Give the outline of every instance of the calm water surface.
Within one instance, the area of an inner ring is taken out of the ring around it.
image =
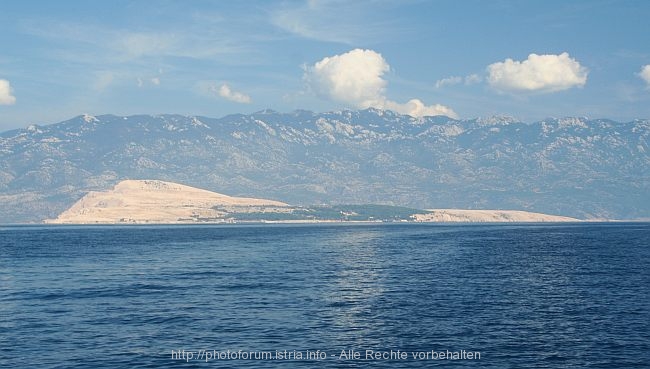
[[[7,368],[263,367],[380,367],[401,368],[437,366],[507,368],[650,368],[650,223],[633,224],[503,225],[298,225],[126,227],[0,227],[0,367]],[[226,351],[288,353],[282,358],[219,360],[208,357]],[[479,360],[414,359],[411,354],[432,352],[480,353]],[[381,353],[399,350],[408,354],[408,359],[365,360],[366,349]],[[340,357],[342,350],[359,352],[360,359]],[[320,359],[306,359],[307,350],[318,353]]]

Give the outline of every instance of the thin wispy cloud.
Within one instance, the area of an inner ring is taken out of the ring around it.
[[[273,9],[270,13],[270,19],[272,24],[283,30],[299,37],[318,41],[340,43],[350,45],[377,41],[397,37],[402,30],[396,22],[388,17],[376,17],[376,9],[394,5],[377,1],[314,0],[310,0],[297,4],[292,2]]]
[[[136,31],[126,28],[113,28],[88,22],[78,21],[74,23],[57,21],[39,20],[38,24],[29,23],[24,26],[24,32],[49,41],[55,51],[48,56],[62,58],[81,63],[113,63],[136,62],[151,58],[171,57],[195,59],[213,59],[223,56],[251,52],[252,48],[240,42],[238,38],[230,32],[218,31],[207,29],[198,32],[193,28],[202,28],[196,24],[181,28],[174,28],[156,29],[149,31]]]
[[[125,57],[132,58],[137,58],[145,56],[156,56],[173,54],[179,51],[179,45],[178,37],[173,33],[153,33],[131,32],[120,32],[111,37],[114,41],[110,44],[114,50],[119,50]]]
[[[95,74],[95,80],[93,84],[93,89],[100,92],[108,88],[115,80],[115,73],[108,71],[102,71]]]
[[[161,78],[158,76],[149,78],[137,77],[136,79],[136,83],[137,87],[141,88],[147,86],[160,86],[161,84]]]
[[[52,66],[75,65],[74,71],[65,68],[49,76],[51,83],[74,83],[76,89],[87,89],[102,93],[118,86],[155,87],[162,85],[161,67],[174,71],[190,63],[197,63],[209,62],[213,65],[218,65],[227,59],[233,64],[238,65],[240,60],[249,60],[254,46],[240,42],[239,38],[230,36],[232,32],[216,27],[204,27],[199,23],[188,22],[186,27],[167,26],[162,29],[153,28],[141,30],[100,25],[88,20],[69,21],[41,19],[22,22],[22,32],[45,41],[47,46],[42,49],[40,58]],[[158,75],[150,73],[152,69],[159,69]],[[196,69],[197,79],[201,77],[201,71]]]

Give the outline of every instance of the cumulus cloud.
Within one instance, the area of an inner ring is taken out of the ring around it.
[[[456,76],[452,76],[438,80],[435,84],[435,88],[441,88],[447,86],[455,85],[463,83],[467,85],[475,84],[481,82],[482,78],[477,74],[473,74],[464,77]]]
[[[436,81],[435,86],[437,88],[441,88],[446,86],[459,84],[462,83],[462,77],[456,76],[450,76],[452,77],[447,77]]]
[[[379,108],[391,110],[403,114],[409,115],[414,117],[431,116],[442,115],[457,119],[458,115],[450,108],[440,104],[426,105],[419,99],[412,99],[403,104],[394,102],[389,100],[384,100],[383,105],[376,106]]]
[[[446,115],[456,119],[457,115],[452,109],[438,104],[426,105],[418,99],[413,99],[405,103],[400,103],[389,100],[385,96],[387,81],[381,77],[390,70],[390,66],[380,54],[372,50],[355,49],[346,53],[324,58],[313,65],[304,67],[304,79],[314,93],[324,98],[345,103],[363,109],[372,107],[382,109],[387,109],[417,117],[428,115]]]
[[[371,50],[356,49],[346,53],[330,57],[326,57],[312,66],[305,68],[305,79],[316,93],[323,97],[345,102],[352,102],[356,105],[365,108],[377,105],[383,98],[387,83],[381,76],[390,70],[390,66],[379,53]]]
[[[509,58],[502,62],[493,63],[487,67],[488,76],[487,81],[494,88],[501,91],[520,92],[554,92],[568,89],[574,87],[583,87],[587,80],[588,70],[565,52],[558,55],[544,55],[530,54],[525,61],[515,61]]]
[[[650,65],[646,65],[642,67],[640,72],[638,73],[639,77],[643,79],[646,83],[648,88],[650,88]]]
[[[482,77],[477,74],[473,74],[465,77],[464,80],[465,84],[468,85],[479,83],[482,81]]]
[[[233,91],[229,85],[224,83],[217,90],[216,86],[213,86],[212,89],[215,92],[220,96],[230,101],[240,103],[244,103],[246,104],[251,103],[251,98],[247,95],[240,92]]]
[[[12,95],[12,89],[10,84],[8,80],[0,79],[0,105],[11,105],[15,104],[16,100],[15,96]]]

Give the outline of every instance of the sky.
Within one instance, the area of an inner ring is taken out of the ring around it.
[[[286,113],[300,108],[319,112],[373,107],[415,116],[443,115],[463,119],[507,114],[528,123],[551,117],[580,116],[626,121],[650,118],[650,1],[578,1],[507,1],[421,0],[201,1],[144,0],[130,1],[21,1],[3,1],[0,16],[0,131],[62,121],[83,114],[176,114],[220,117],[234,113],[253,113],[267,108]]]

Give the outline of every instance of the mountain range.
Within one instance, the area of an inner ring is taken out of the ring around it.
[[[90,191],[105,191],[124,179],[155,179],[181,183],[235,196],[266,198],[293,204],[381,204],[425,208],[500,209],[521,210],[569,216],[584,219],[650,219],[650,163],[649,150],[650,120],[619,122],[605,119],[569,118],[551,118],[531,123],[521,122],[511,117],[498,117],[458,120],[442,116],[417,118],[377,109],[320,113],[301,110],[285,114],[267,110],[251,114],[230,115],[220,118],[173,115],[94,116],[84,115],[52,125],[36,125],[0,133],[0,223],[38,222],[55,217]]]

